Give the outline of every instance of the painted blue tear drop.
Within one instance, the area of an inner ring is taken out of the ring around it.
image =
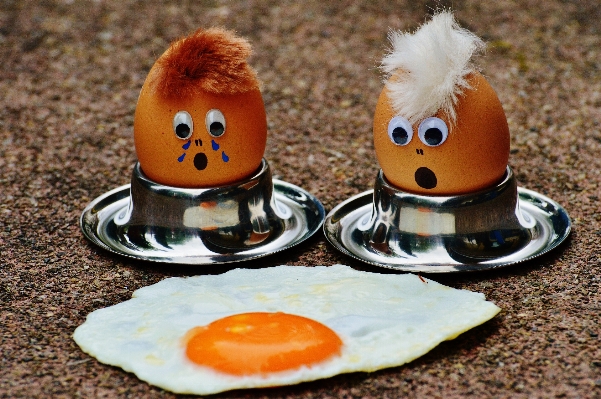
[[[226,153],[222,151],[222,159],[224,162],[228,162],[229,161],[229,157],[225,154]]]
[[[185,151],[186,150],[190,147],[191,143],[191,140],[187,140],[189,141],[183,145],[182,147]]]
[[[220,147],[218,143],[217,143],[213,140],[211,140],[212,148],[215,151],[217,151]]]
[[[184,153],[179,157],[178,158],[178,162],[181,162],[179,163],[183,162],[183,161],[185,157],[186,153]]]

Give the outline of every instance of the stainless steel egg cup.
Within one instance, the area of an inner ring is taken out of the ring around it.
[[[525,261],[547,252],[559,245],[569,235],[571,224],[568,214],[559,204],[538,193],[518,187],[511,168],[507,167],[504,179],[492,188],[469,194],[450,196],[426,196],[405,192],[389,184],[380,169],[373,189],[355,196],[338,205],[328,214],[324,223],[324,231],[327,238],[337,249],[344,253],[367,263],[393,269],[416,272],[448,272],[491,269]]]
[[[83,212],[80,223],[84,235],[92,242],[109,251],[134,258],[160,262],[199,265],[241,261],[259,257],[283,250],[304,241],[319,229],[325,217],[323,206],[314,196],[294,185],[273,179],[267,161],[263,160],[260,168],[253,177],[235,184],[213,188],[195,189],[171,187],[156,183],[145,176],[138,162],[134,167],[131,184],[120,187],[101,196],[88,205]]]

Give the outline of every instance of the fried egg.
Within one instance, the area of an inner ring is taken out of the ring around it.
[[[358,371],[370,372],[407,363],[426,353],[443,341],[449,340],[495,316],[501,310],[479,293],[454,289],[411,274],[397,275],[362,272],[343,265],[324,267],[280,266],[262,269],[234,269],[223,274],[166,279],[156,284],[136,290],[131,300],[92,312],[72,336],[82,350],[104,363],[120,367],[148,383],[176,393],[209,394],[235,389],[287,385]]]

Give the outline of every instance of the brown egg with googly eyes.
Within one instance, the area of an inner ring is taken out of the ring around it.
[[[266,145],[267,129],[265,109],[255,72],[251,69],[246,60],[250,53],[250,46],[247,41],[226,30],[213,28],[198,31],[173,43],[152,68],[142,88],[137,104],[134,121],[134,138],[137,156],[142,170],[151,180],[164,185],[185,188],[210,188],[235,183],[253,175],[260,166]]]
[[[446,11],[437,14],[413,33],[391,32],[392,51],[382,59],[382,68],[388,75],[375,110],[373,128],[376,155],[385,177],[391,184],[404,191],[426,195],[457,195],[475,192],[493,186],[502,179],[506,171],[510,146],[509,130],[505,114],[495,91],[472,63],[471,57],[485,48],[484,42],[472,33],[460,27],[450,12]]]
[[[445,114],[440,112],[412,124],[405,118],[394,114],[386,87],[381,93],[375,111],[373,128],[375,149],[378,161],[388,182],[403,190],[419,194],[434,195],[453,195],[469,193],[490,187],[502,179],[505,173],[509,155],[510,139],[507,121],[501,104],[494,90],[480,73],[474,72],[467,79],[472,88],[465,91],[456,104],[456,121],[454,125]]]

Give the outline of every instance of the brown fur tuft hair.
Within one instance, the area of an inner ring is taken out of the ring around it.
[[[218,28],[199,29],[190,35],[180,39],[171,44],[170,48],[158,59],[155,66],[156,72],[152,78],[151,85],[155,87],[158,95],[168,98],[189,98],[200,91],[215,94],[234,94],[243,93],[259,87],[259,82],[256,76],[256,72],[248,65],[246,60],[251,53],[251,47],[247,40],[236,36],[233,32]]]

